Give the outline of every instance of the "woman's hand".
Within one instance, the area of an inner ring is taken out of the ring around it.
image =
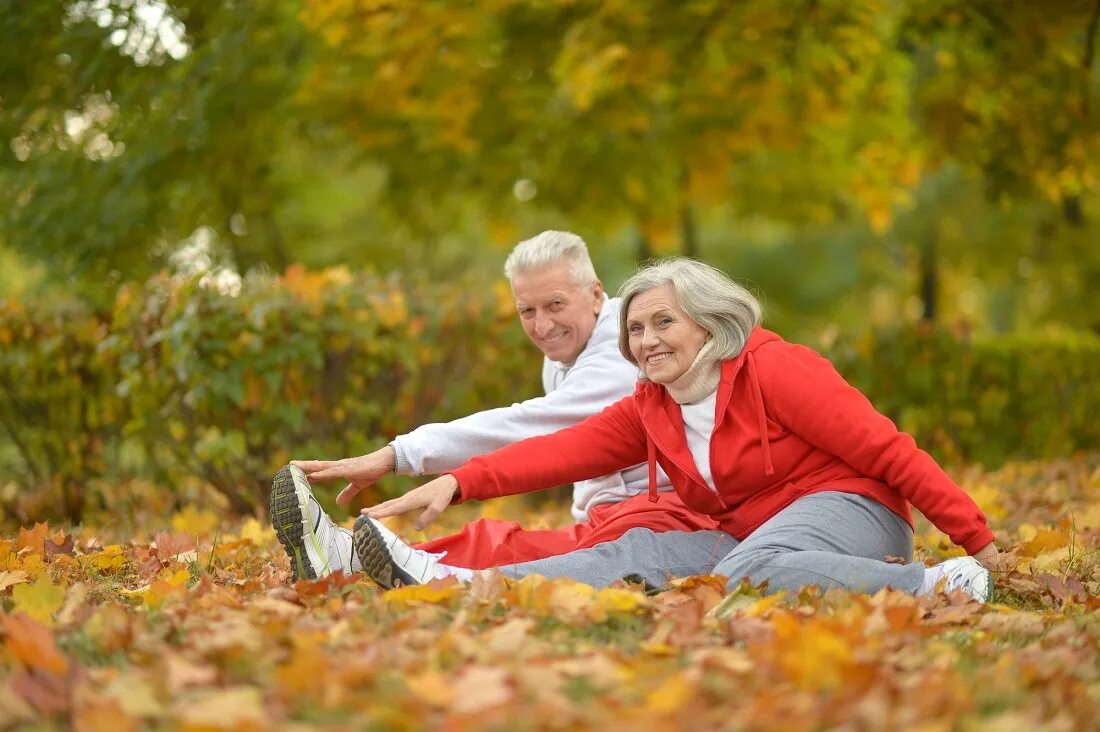
[[[420,531],[438,517],[450,504],[459,489],[458,481],[451,475],[443,475],[410,491],[399,497],[362,510],[361,513],[375,519],[379,519],[397,515],[421,508],[425,509],[415,522],[415,527]]]
[[[394,470],[395,456],[393,448],[388,445],[376,451],[363,456],[331,461],[316,460],[292,461],[290,463],[302,469],[311,483],[340,479],[348,480],[348,485],[337,497],[337,504],[344,505],[348,503],[363,489],[373,484],[380,478]]]
[[[973,557],[987,569],[992,571],[999,568],[1000,553],[995,544],[991,542],[984,547],[973,554]]]

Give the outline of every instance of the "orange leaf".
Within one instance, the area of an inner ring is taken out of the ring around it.
[[[0,623],[5,635],[5,646],[10,653],[28,667],[39,669],[58,675],[64,674],[68,668],[68,661],[60,652],[50,629],[36,622],[22,612],[17,614],[0,616]]]
[[[48,535],[48,523],[38,523],[31,529],[20,528],[17,544],[17,550],[29,548],[33,553],[40,554],[44,553],[44,543],[47,539]]]

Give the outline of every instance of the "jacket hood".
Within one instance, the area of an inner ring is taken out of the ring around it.
[[[718,392],[717,415],[724,415],[734,384],[743,370],[747,376],[760,438],[764,461],[764,473],[769,476],[774,474],[763,399],[755,362],[755,352],[765,344],[784,341],[777,333],[756,326],[752,331],[746,344],[738,356],[723,360]],[[645,413],[646,405],[659,405],[663,410],[673,399],[664,386],[647,380],[639,383],[635,396],[640,412]],[[647,428],[647,459],[650,475],[649,495],[652,502],[658,501],[655,478],[656,470],[656,446]]]

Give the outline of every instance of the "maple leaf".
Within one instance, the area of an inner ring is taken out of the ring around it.
[[[41,554],[45,551],[44,544],[48,537],[48,523],[36,523],[32,529],[20,528],[17,544],[17,550],[29,549],[34,553]]]
[[[71,555],[74,549],[75,541],[73,535],[66,535],[62,530],[55,534],[55,535],[44,540],[43,543],[44,552],[47,557],[54,557],[58,555]]]
[[[35,584],[22,584],[15,587],[12,592],[15,610],[23,612],[35,620],[47,625],[52,624],[53,614],[60,609],[64,601],[65,589],[52,583],[47,575],[43,573]]]
[[[185,532],[180,532],[174,535],[166,531],[156,533],[154,540],[157,556],[162,562],[177,558],[195,549],[195,543],[194,536]]]

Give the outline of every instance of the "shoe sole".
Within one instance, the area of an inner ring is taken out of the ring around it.
[[[364,573],[380,586],[387,590],[418,583],[395,566],[384,538],[370,519],[362,515],[355,523],[353,535],[353,545]]]
[[[318,579],[311,561],[306,543],[305,532],[306,516],[290,466],[285,466],[276,473],[269,499],[269,515],[278,539],[291,561],[293,583],[303,577],[310,580]]]
[[[984,575],[985,579],[985,585],[984,592],[982,592],[982,596],[978,601],[984,604],[991,601],[993,593],[993,579],[992,574],[987,568]]]

